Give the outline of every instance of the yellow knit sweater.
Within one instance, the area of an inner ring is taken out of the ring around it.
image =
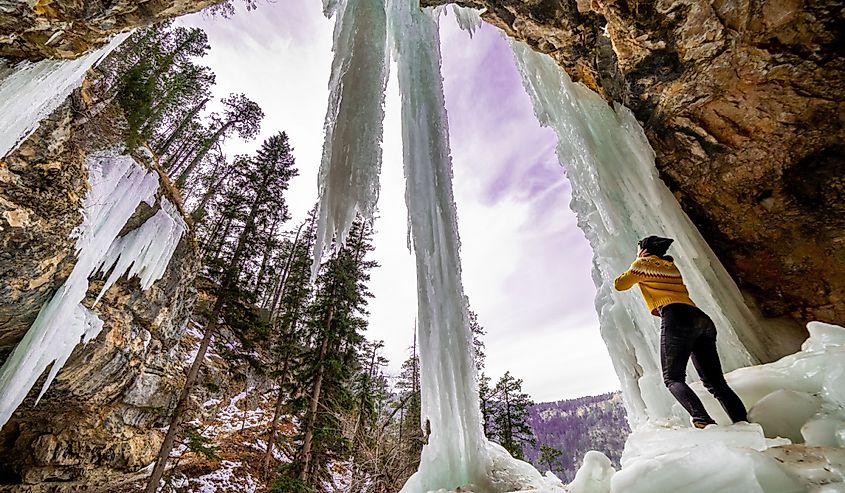
[[[642,295],[649,310],[654,316],[659,316],[658,308],[673,303],[681,303],[696,306],[690,298],[680,272],[672,261],[649,255],[637,258],[632,264],[629,270],[625,272],[616,279],[614,284],[616,290],[621,291],[627,290],[635,284],[639,284]]]

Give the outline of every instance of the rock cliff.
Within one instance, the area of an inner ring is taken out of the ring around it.
[[[163,426],[166,414],[184,380],[185,350],[180,344],[195,296],[191,282],[198,268],[196,244],[188,235],[181,240],[163,278],[142,292],[136,279],[118,281],[94,310],[104,322],[103,332],[90,344],[78,346],[40,403],[34,406],[35,389],[0,432],[0,484],[26,484],[90,480],[110,471],[134,471],[154,461],[161,439],[155,428]],[[40,308],[64,281],[76,261],[71,231],[83,220],[79,207],[88,187],[85,157],[93,151],[121,145],[121,119],[113,107],[100,108],[79,90],[28,139],[0,163],[0,363],[4,360],[32,323]],[[142,203],[124,228],[124,234],[141,224],[156,211]],[[84,305],[90,306],[103,280],[93,280]],[[178,204],[164,181],[159,191]],[[140,155],[135,159],[145,166],[155,166]]]
[[[620,101],[633,110],[656,152],[660,174],[744,292],[765,316],[787,319],[786,336],[797,343],[804,339],[803,324],[813,319],[845,324],[845,87],[845,60],[841,46],[843,35],[843,3],[838,0],[711,0],[460,0],[459,4],[487,10],[482,16],[510,36],[552,56],[571,76],[610,100]],[[760,356],[767,361],[796,349],[787,347]],[[445,0],[427,0],[429,4],[443,4]]]
[[[97,0],[90,1],[68,0],[0,0],[0,57],[15,60],[26,59],[32,61],[48,58],[74,58],[91,49],[102,46],[112,34],[191,12],[198,11],[222,0],[119,0],[115,1]]]

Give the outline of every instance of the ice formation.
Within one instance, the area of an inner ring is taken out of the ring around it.
[[[766,493],[845,492],[845,350],[845,328],[812,321],[808,326],[810,337],[799,352],[769,364],[737,369],[725,376],[760,423],[711,426],[704,430],[675,426],[661,426],[651,423],[642,425],[629,436],[622,458],[622,469],[615,473],[606,469],[600,460],[585,461],[574,482],[567,487],[571,493],[647,493],[677,491],[688,493]],[[693,386],[719,421],[727,418],[716,403],[698,383]],[[600,477],[602,481],[576,484],[580,477]],[[793,446],[785,435],[789,435],[807,446]]]
[[[87,160],[90,188],[82,204],[83,222],[75,232],[77,261],[67,280],[41,309],[35,321],[0,369],[0,427],[5,424],[47,367],[53,365],[37,399],[40,399],[78,344],[88,342],[98,335],[104,322],[82,304],[89,286],[89,277],[98,272],[111,272],[97,299],[123,274],[139,277],[142,289],[146,289],[162,275],[179,241],[187,227],[173,205],[162,197],[159,211],[141,226],[121,237],[117,236],[142,201],[153,207],[159,184],[157,173],[140,168],[132,158],[112,151],[93,153]]]
[[[481,12],[475,9],[460,6],[453,4],[452,9],[456,18],[456,22],[461,29],[469,33],[471,38],[475,31],[476,30],[481,27],[482,21],[481,16]]]
[[[737,287],[657,174],[653,152],[640,126],[626,107],[616,104],[612,108],[597,94],[571,80],[549,56],[535,52],[521,43],[513,42],[512,49],[539,122],[554,129],[558,136],[557,154],[572,185],[573,195],[571,206],[594,252],[593,278],[598,290],[596,301],[602,334],[621,382],[624,398],[632,426],[643,423],[648,418],[671,417],[674,400],[663,385],[660,368],[658,319],[649,314],[637,293],[616,293],[613,288],[613,278],[628,268],[636,253],[636,240],[651,234],[675,238],[672,250],[695,302],[712,317],[718,328],[718,347],[725,369],[729,370],[757,363],[745,348],[763,345],[755,334],[760,333],[757,320],[745,305]]]
[[[428,13],[419,10],[417,1],[393,0],[389,5],[400,92],[404,165],[406,182],[406,200],[410,221],[410,232],[416,257],[418,292],[418,340],[420,353],[422,417],[428,421],[431,432],[428,443],[424,448],[419,469],[401,491],[408,493],[465,485],[479,478],[490,466],[484,451],[485,440],[482,432],[467,316],[460,274],[457,222],[451,184],[452,173],[447,120],[440,67],[438,22]]]
[[[329,100],[325,123],[325,139],[319,178],[319,219],[313,272],[317,271],[323,246],[331,244],[332,237],[336,235],[339,243],[343,243],[357,212],[371,218],[378,198],[385,91],[389,69],[388,62],[386,17],[384,0],[340,0],[336,2],[324,0],[324,12],[327,16],[336,15],[333,48],[334,53],[329,84]]]
[[[0,122],[0,159],[16,147],[37,128],[39,122],[46,117],[65,100],[72,90],[79,86],[87,70],[101,60],[128,37],[130,33],[115,35],[109,43],[74,60],[57,60],[47,59],[36,62],[23,61],[5,70],[0,65],[0,115],[4,115]]]

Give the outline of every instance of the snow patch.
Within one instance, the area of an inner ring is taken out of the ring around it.
[[[595,452],[590,451],[569,490],[573,493],[646,493],[676,491],[687,493],[784,493],[845,491],[845,404],[839,400],[843,385],[841,375],[845,368],[845,328],[813,321],[808,326],[810,337],[799,352],[768,364],[738,369],[725,376],[759,422],[709,426],[703,430],[694,429],[676,419],[642,424],[628,438],[621,461],[622,469],[615,473],[607,469]],[[698,393],[715,413],[719,404],[696,383]],[[808,445],[791,445],[790,439],[777,435],[789,435]],[[598,478],[603,481],[579,481],[579,478]]]

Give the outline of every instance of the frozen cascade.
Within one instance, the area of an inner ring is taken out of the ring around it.
[[[36,62],[23,61],[5,70],[0,65],[0,158],[4,157],[31,134],[37,127],[39,122],[46,117],[65,100],[72,91],[80,85],[87,70],[101,60],[128,37],[131,33],[123,33],[113,37],[109,43],[100,49],[93,50],[74,60],[57,60],[47,59]]]
[[[615,277],[628,268],[635,255],[637,239],[652,234],[675,238],[672,250],[695,302],[712,317],[718,328],[718,348],[726,371],[757,363],[745,348],[760,347],[763,343],[754,335],[759,332],[757,320],[746,306],[738,289],[669,190],[657,175],[653,152],[640,126],[628,109],[617,104],[612,108],[599,96],[582,85],[573,83],[551,58],[514,41],[512,48],[525,86],[541,124],[552,128],[558,135],[557,153],[572,185],[573,195],[571,206],[594,252],[593,278],[598,290],[596,306],[600,316],[601,332],[620,380],[630,423],[635,427],[650,418],[682,417],[684,413],[664,387],[660,369],[658,319],[647,313],[637,292],[616,293],[612,285]]]
[[[422,426],[432,432],[423,450],[419,469],[402,488],[402,493],[422,493],[437,489],[462,487],[462,491],[485,493],[511,491],[557,483],[553,478],[544,478],[527,463],[513,459],[498,445],[488,442],[483,435],[464,293],[462,288],[456,213],[452,188],[452,167],[440,64],[440,46],[437,20],[429,11],[420,10],[417,0],[392,0],[388,7],[400,88],[404,166],[406,181],[406,201],[410,218],[410,230],[417,268],[418,298],[418,338],[421,372]]]
[[[325,139],[319,178],[319,191],[320,195],[317,240],[313,270],[316,274],[323,246],[331,244],[332,237],[336,235],[339,243],[343,243],[357,212],[366,217],[372,217],[378,197],[382,151],[381,147],[384,112],[384,98],[389,69],[388,61],[386,16],[384,0],[340,0],[324,4],[324,13],[336,15],[333,46],[334,56],[330,74],[328,107],[325,122]]]
[[[82,304],[89,286],[88,278],[98,272],[112,272],[96,300],[123,274],[139,276],[142,289],[146,289],[162,275],[178,243],[187,227],[173,204],[162,198],[159,211],[138,228],[119,238],[119,233],[142,201],[153,207],[159,184],[157,173],[140,168],[132,158],[112,151],[93,153],[87,160],[90,189],[82,204],[83,222],[75,232],[77,261],[67,280],[41,309],[34,323],[0,369],[0,427],[5,424],[46,368],[53,364],[38,397],[39,400],[80,341],[86,343],[95,338],[103,327],[103,321]]]

